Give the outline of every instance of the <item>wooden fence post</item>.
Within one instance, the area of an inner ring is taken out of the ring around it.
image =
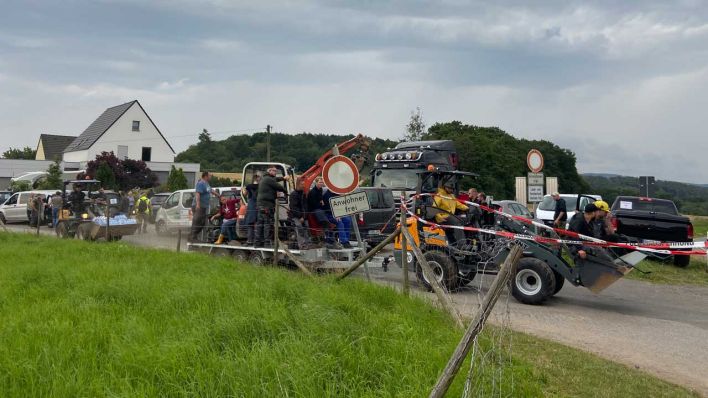
[[[180,227],[178,230],[177,237],[178,237],[177,241],[177,245],[176,249],[177,253],[179,253],[181,249],[182,231],[182,230]]]
[[[499,271],[490,288],[484,298],[481,306],[475,317],[469,325],[464,335],[449,360],[447,365],[430,394],[429,398],[439,398],[445,395],[470,350],[475,339],[478,334],[482,329],[497,300],[508,281],[514,275],[517,264],[523,254],[523,250],[520,245],[515,245],[511,250]]]
[[[424,255],[413,239],[408,230],[405,227],[402,231],[404,235],[410,243],[411,248],[421,267],[422,271],[429,282],[433,290],[444,309],[450,314],[458,327],[465,328],[460,315],[444,288],[436,279],[433,271]]]
[[[279,243],[279,209],[278,200],[276,197],[276,201],[274,215],[274,231],[273,250],[274,248],[273,257],[273,265],[276,266],[278,265]],[[269,237],[264,237],[267,238]]]

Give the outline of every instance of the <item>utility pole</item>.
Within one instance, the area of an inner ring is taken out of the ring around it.
[[[271,126],[267,124],[267,133],[266,137],[267,155],[266,153],[267,162],[271,162],[271,146],[270,142],[271,138]]]

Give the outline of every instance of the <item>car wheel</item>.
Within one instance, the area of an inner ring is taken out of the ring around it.
[[[675,255],[673,259],[673,264],[678,267],[682,268],[688,266],[690,262],[690,256],[688,255]]]
[[[516,273],[510,281],[512,290],[512,295],[520,302],[526,304],[539,304],[552,296],[556,286],[556,279],[551,268],[543,261],[535,258],[527,257],[521,259],[517,267]]]
[[[424,254],[424,256],[430,266],[437,281],[449,291],[456,287],[458,272],[457,267],[453,259],[444,252],[436,251],[429,251]],[[430,283],[426,276],[422,271],[422,267],[419,263],[416,267],[416,275],[419,282],[429,290],[432,290]]]
[[[164,220],[158,220],[155,225],[156,233],[161,236],[167,235],[168,231],[167,232],[166,224]]]

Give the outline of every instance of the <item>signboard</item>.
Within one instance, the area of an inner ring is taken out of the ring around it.
[[[542,155],[540,151],[536,149],[531,149],[527,155],[527,165],[530,171],[534,173],[539,173],[543,168],[544,164],[544,160]]]
[[[543,199],[544,193],[544,189],[542,185],[529,185],[528,188],[528,202],[534,203],[537,202],[541,202]]]
[[[331,197],[329,201],[333,216],[336,217],[341,217],[358,213],[369,211],[370,207],[369,201],[366,192],[359,192],[353,194]]]
[[[337,194],[343,195],[352,192],[358,187],[359,181],[359,174],[358,169],[352,160],[347,157],[341,155],[337,155],[327,160],[323,167],[322,176],[328,189]]]
[[[544,182],[544,175],[543,173],[539,173],[529,172],[528,175],[528,184],[529,186],[534,185],[541,186],[545,185]]]

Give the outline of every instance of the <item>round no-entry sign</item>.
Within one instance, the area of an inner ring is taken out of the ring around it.
[[[531,171],[531,172],[536,173],[540,172],[543,168],[544,164],[544,159],[540,151],[536,149],[531,149],[527,155],[527,165]]]
[[[323,168],[322,176],[327,187],[333,192],[340,195],[348,194],[357,188],[359,181],[359,173],[357,168],[352,160],[345,156],[337,155],[327,160]]]

